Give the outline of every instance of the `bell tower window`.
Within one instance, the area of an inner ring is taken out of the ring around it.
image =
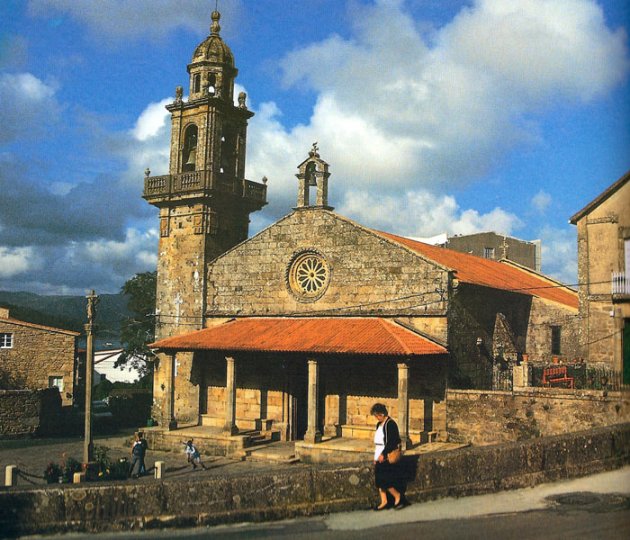
[[[221,139],[221,161],[220,172],[225,175],[224,178],[228,179],[236,174],[235,143],[236,137],[235,130],[230,126],[225,126],[223,132]]]
[[[197,145],[198,129],[196,125],[192,124],[186,128],[184,136],[184,144],[182,156],[182,172],[195,171],[197,167]]]
[[[199,93],[201,89],[201,75],[198,73],[194,75],[193,80],[193,92],[195,93]]]
[[[207,89],[209,95],[214,96],[216,93],[216,75],[212,73],[211,73],[209,74],[208,75],[208,85]]]

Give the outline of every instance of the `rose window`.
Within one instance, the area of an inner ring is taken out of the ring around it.
[[[292,291],[299,296],[304,298],[313,299],[318,297],[323,294],[328,284],[329,278],[329,268],[327,262],[320,254],[309,252],[296,257],[290,267],[289,274],[289,284]]]

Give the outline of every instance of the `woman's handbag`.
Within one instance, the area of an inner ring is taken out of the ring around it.
[[[387,455],[387,459],[390,464],[394,464],[399,462],[400,461],[402,457],[402,453],[403,453],[401,448],[400,445],[399,445]]]

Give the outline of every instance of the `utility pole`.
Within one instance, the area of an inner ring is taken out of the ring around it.
[[[86,297],[87,301],[87,322],[84,326],[87,336],[85,374],[85,420],[83,461],[86,467],[93,460],[93,443],[91,430],[92,424],[91,420],[92,402],[92,384],[94,360],[93,334],[94,330],[94,319],[99,298],[93,289]]]

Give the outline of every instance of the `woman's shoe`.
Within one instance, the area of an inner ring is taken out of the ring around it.
[[[373,509],[375,511],[381,511],[386,510],[392,507],[389,502],[383,506],[374,506]]]
[[[402,496],[398,503],[395,504],[393,508],[396,510],[399,510],[404,508],[410,505],[410,503],[404,498]]]

